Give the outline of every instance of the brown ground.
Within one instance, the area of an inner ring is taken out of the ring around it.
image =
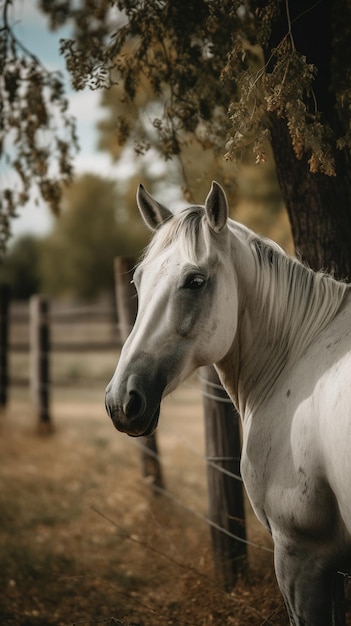
[[[23,626],[87,624],[108,624],[143,626],[242,626],[287,626],[283,604],[274,579],[271,554],[255,548],[249,549],[249,566],[231,593],[225,593],[214,579],[208,526],[187,509],[206,515],[206,490],[205,467],[201,457],[203,453],[202,414],[196,382],[186,385],[165,403],[158,435],[167,489],[182,502],[182,506],[171,498],[154,494],[141,478],[138,451],[133,440],[116,432],[105,415],[103,405],[103,391],[81,390],[81,396],[56,393],[53,406],[54,434],[38,435],[27,397],[23,396],[12,400],[6,413],[0,417],[0,625],[5,626]],[[248,526],[250,540],[269,545],[269,540],[249,513]]]

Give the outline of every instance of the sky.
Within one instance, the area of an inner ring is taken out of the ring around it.
[[[123,160],[117,164],[113,163],[108,153],[97,150],[98,133],[96,128],[98,120],[106,115],[106,111],[99,105],[101,98],[101,92],[88,89],[76,92],[71,88],[69,75],[65,68],[64,58],[59,54],[59,40],[63,37],[69,37],[69,29],[65,29],[54,33],[49,30],[45,16],[37,8],[37,0],[14,0],[11,15],[11,22],[14,26],[16,35],[43,63],[50,70],[60,70],[64,77],[70,106],[69,111],[77,119],[77,130],[80,149],[74,160],[74,170],[77,175],[87,172],[96,173],[110,178],[123,179],[131,175],[135,160],[132,150],[127,151]],[[54,219],[49,209],[43,202],[38,206],[33,203],[19,209],[19,217],[13,220],[12,227],[12,240],[26,233],[32,233],[38,235],[45,235],[53,228]]]

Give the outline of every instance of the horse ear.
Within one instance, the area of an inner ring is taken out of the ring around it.
[[[148,227],[152,230],[154,230],[162,224],[172,216],[172,214],[169,210],[152,198],[152,197],[146,190],[142,184],[140,184],[137,193],[137,204],[142,217]]]
[[[228,215],[228,205],[226,195],[222,187],[215,181],[213,181],[210,191],[205,202],[205,207],[207,218],[212,229],[218,234],[226,226]]]

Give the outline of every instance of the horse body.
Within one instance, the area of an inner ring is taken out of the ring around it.
[[[288,257],[272,242],[263,241],[246,228],[228,219],[225,192],[214,183],[204,207],[193,207],[175,217],[141,188],[138,197],[139,208],[147,224],[158,231],[134,277],[139,297],[139,309],[135,326],[122,351],[119,363],[106,393],[106,406],[116,428],[134,436],[151,434],[157,425],[161,399],[199,366],[214,363],[225,388],[240,412],[243,429],[242,477],[255,513],[273,536],[277,579],[287,607],[291,626],[329,626],[338,622],[333,607],[333,581],[336,570],[351,562],[351,508],[350,487],[351,465],[351,298],[349,287],[321,274],[314,273]]]
[[[349,296],[343,309],[329,325],[325,332],[320,334],[297,361],[290,364],[288,360],[282,372],[274,383],[274,393],[252,410],[249,406],[242,407],[243,444],[242,469],[245,484],[250,494],[257,494],[251,498],[257,515],[266,526],[265,516],[272,520],[273,513],[259,513],[260,509],[266,510],[263,481],[269,489],[269,498],[277,497],[277,504],[268,508],[274,511],[279,509],[278,503],[287,498],[296,518],[301,507],[296,507],[292,501],[292,478],[298,488],[300,484],[304,494],[311,495],[306,476],[311,481],[314,477],[317,483],[323,477],[332,488],[349,532],[351,536],[351,499],[349,495],[349,478],[351,474],[351,408],[350,401],[351,379],[351,302]],[[222,363],[216,365],[221,378],[231,396],[235,396]],[[319,517],[323,508],[317,507]],[[317,511],[312,506],[311,515]],[[267,361],[271,358],[267,349]],[[283,492],[278,494],[280,484]],[[231,358],[230,353],[225,359]]]
[[[351,462],[350,452],[351,430],[350,382],[345,381],[345,372],[351,372],[350,341],[343,338],[349,334],[350,305],[344,311],[344,324],[339,326],[339,315],[330,326],[330,340],[327,333],[319,337],[298,362],[290,369],[288,365],[277,381],[275,393],[253,415],[243,422],[242,476],[255,513],[272,534],[275,554],[275,567],[278,581],[293,625],[332,625],[332,592],[335,572],[351,564],[351,511],[350,488]],[[337,336],[340,341],[338,346],[333,346]]]

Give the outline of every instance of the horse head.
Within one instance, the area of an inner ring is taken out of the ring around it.
[[[161,399],[200,366],[214,363],[223,358],[233,341],[236,325],[234,300],[236,291],[233,287],[235,276],[231,264],[226,261],[228,252],[227,201],[224,190],[214,181],[204,206],[192,206],[175,215],[157,201],[140,184],[137,195],[137,203],[145,223],[155,233],[142,261],[136,269],[133,279],[138,295],[138,312],[134,327],[123,347],[117,367],[106,391],[106,408],[116,428],[133,436],[150,435],[155,429],[158,422]]]

